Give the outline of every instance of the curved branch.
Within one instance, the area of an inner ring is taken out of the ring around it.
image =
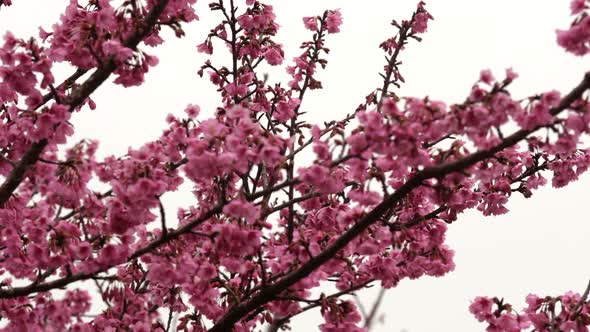
[[[28,168],[35,163],[48,143],[47,139],[43,139],[32,144],[12,170],[0,187],[0,209],[5,204],[22,181]]]
[[[73,83],[75,83],[77,79],[78,79],[88,72],[88,69],[86,69],[78,68],[75,72],[61,83],[56,89],[57,90],[61,89],[62,88],[67,88],[71,87]],[[36,110],[38,109],[42,106],[48,102],[55,97],[55,94],[52,92],[44,95],[42,101],[33,109]]]
[[[454,172],[460,171],[477,163],[491,157],[498,152],[514,145],[541,127],[528,130],[522,129],[507,137],[499,144],[487,150],[481,150],[459,160],[425,169],[417,173],[396,191],[385,199],[320,253],[281,279],[263,289],[249,300],[244,302],[228,311],[208,332],[216,332],[229,331],[239,320],[250,312],[272,300],[275,296],[309,275],[319,267],[331,259],[341,250],[374,223],[393,206],[399,202],[408,194],[425,180],[436,177],[441,177]],[[583,80],[567,95],[561,100],[558,106],[549,111],[554,116],[566,109],[590,87],[590,73],[586,73]]]
[[[350,294],[358,290],[369,286],[374,280],[372,279],[357,285],[349,288],[329,295],[328,296],[324,296],[319,299],[315,300],[310,300],[308,301],[310,304],[302,308],[299,312],[283,317],[276,318],[268,328],[266,332],[277,332],[285,324],[294,317],[307,311],[322,305],[322,300],[336,298],[346,295]]]
[[[374,303],[370,312],[366,317],[364,327],[368,330],[370,330],[375,317],[378,311],[379,306],[380,306],[385,294],[386,290],[386,288],[381,288],[377,297]]]

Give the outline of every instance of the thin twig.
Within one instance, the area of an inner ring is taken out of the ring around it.
[[[374,303],[371,310],[367,316],[365,320],[365,322],[364,326],[367,330],[368,331],[371,329],[374,318],[378,311],[378,309],[384,297],[386,290],[385,288],[381,288],[377,297],[377,298]]]

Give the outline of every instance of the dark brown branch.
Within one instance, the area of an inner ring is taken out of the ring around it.
[[[452,134],[448,134],[432,142],[425,142],[422,147],[425,149],[428,149],[443,141],[447,139],[454,139],[453,135]]]
[[[86,69],[78,68],[75,72],[61,83],[55,90],[59,90],[63,88],[68,88],[72,86],[76,81],[78,79],[82,76],[88,72],[88,70]],[[41,103],[35,107],[34,111],[38,109],[42,106],[48,102],[52,99],[53,99],[56,94],[53,92],[51,92],[44,95]]]
[[[443,205],[424,216],[420,216],[409,221],[405,223],[400,223],[398,222],[390,224],[389,225],[390,230],[393,232],[399,231],[405,228],[409,228],[417,225],[423,221],[435,218],[436,217],[442,212],[448,209],[448,207],[449,206]]]
[[[590,280],[586,288],[579,301],[573,309],[572,311],[573,313],[572,320],[576,320],[579,315],[580,315],[582,307],[587,300],[590,293]]]
[[[26,172],[30,166],[34,164],[45,147],[48,143],[47,139],[43,139],[34,143],[33,143],[20,160],[16,164],[0,187],[0,209],[5,204],[22,181]]]
[[[149,244],[133,253],[128,260],[132,260],[141,256],[172,240],[176,239],[182,235],[189,232],[194,228],[222,211],[224,204],[219,204],[205,213],[200,217],[171,232],[170,232],[151,242]],[[1,292],[0,295],[1,298]]]
[[[509,136],[499,144],[487,150],[481,150],[461,159],[456,161],[427,168],[417,173],[396,191],[385,199],[321,252],[281,279],[263,289],[256,295],[229,310],[208,332],[215,332],[230,331],[235,323],[252,311],[270,301],[277,295],[302,279],[306,277],[316,269],[331,259],[341,250],[380,218],[384,214],[397,204],[408,194],[425,180],[436,177],[442,177],[451,173],[463,170],[494,155],[498,152],[514,145],[540,128],[529,130],[520,130]],[[550,110],[551,115],[556,115],[566,109],[584,93],[590,86],[590,73],[586,73],[582,82],[563,98],[558,106]]]
[[[60,278],[49,282],[32,284],[26,286],[0,290],[0,298],[13,298],[28,295],[34,293],[47,291],[53,289],[60,288],[74,282],[91,278],[98,274],[107,270],[114,266],[108,266],[91,273],[79,273]],[[219,213],[221,213],[225,203],[222,203],[215,206],[199,217],[177,229],[173,231],[169,232],[139,249],[129,256],[128,261],[138,258],[171,241],[180,237],[181,235],[192,232],[192,229]],[[260,191],[248,197],[248,200],[252,201],[263,196],[281,189],[288,185],[289,182],[286,181],[282,183],[266,190]]]
[[[303,302],[312,303],[302,308],[299,312],[280,318],[276,318],[266,331],[269,332],[277,332],[285,324],[291,319],[296,316],[307,311],[322,305],[322,298],[315,300],[307,300]],[[338,298],[344,295],[346,295],[366,287],[370,285],[374,280],[370,280],[360,284],[324,297],[324,299]]]
[[[92,273],[80,273],[71,275],[45,283],[34,283],[27,286],[8,289],[0,291],[0,298],[12,298],[63,287],[74,282],[91,278],[98,274],[107,270],[113,266],[108,266]],[[219,213],[221,213],[224,206],[227,202],[217,205],[199,217],[172,232],[168,232],[152,242],[136,251],[126,261],[130,261],[150,252],[159,247],[187,233],[191,233],[194,228]],[[298,179],[291,181],[285,181],[268,189],[257,192],[247,197],[248,201],[253,201],[259,198],[279,190],[293,183],[299,183]],[[303,196],[289,203],[289,206],[309,198],[308,197]],[[99,196],[104,197],[110,195],[111,190]],[[333,163],[334,167],[343,161],[341,159]]]
[[[296,204],[307,200],[312,198],[321,196],[321,194],[312,192],[305,195],[299,196],[301,197],[296,197],[291,200],[275,206],[273,207],[269,210],[264,213],[261,217],[263,219],[276,212],[288,207],[292,207]]]
[[[169,311],[167,323],[165,332],[169,332],[172,324],[173,314],[174,310],[173,312],[172,306],[170,306]]]
[[[157,197],[159,206],[160,215],[162,231],[162,235],[163,237],[167,235],[168,230],[166,224],[166,219],[165,210],[161,200],[160,197]]]

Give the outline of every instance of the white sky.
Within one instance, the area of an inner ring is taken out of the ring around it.
[[[590,252],[587,187],[590,182],[588,176],[564,189],[545,188],[526,200],[516,195],[509,204],[510,213],[501,217],[486,218],[475,212],[461,215],[458,222],[449,228],[448,242],[456,251],[456,270],[444,277],[402,281],[398,287],[389,291],[380,311],[385,315],[385,323],[372,331],[475,331],[484,329],[468,312],[469,301],[477,295],[499,295],[520,308],[527,293],[536,292],[540,295],[557,295],[569,289],[582,291],[590,277],[590,265],[586,254]],[[511,90],[518,97],[554,89],[566,92],[580,81],[589,61],[565,53],[555,43],[555,28],[565,28],[569,23],[569,1],[497,0],[431,0],[426,6],[435,18],[421,44],[412,43],[402,55],[402,71],[407,81],[399,94],[406,96],[429,96],[449,102],[464,100],[482,68],[490,68],[500,77],[506,67],[512,67],[521,75]],[[122,154],[130,147],[156,138],[165,126],[164,119],[167,113],[181,114],[187,103],[198,103],[209,115],[218,103],[217,96],[207,81],[198,79],[196,72],[205,58],[195,50],[218,17],[208,12],[206,0],[196,4],[201,21],[187,29],[187,36],[180,40],[171,39],[155,52],[161,63],[147,75],[147,82],[142,87],[126,89],[110,84],[104,85],[94,97],[99,109],[75,114],[76,138],[95,138],[101,141],[99,155]],[[378,74],[385,60],[377,45],[393,32],[390,21],[409,17],[417,0],[377,1],[300,0],[276,2],[275,7],[281,29],[278,37],[287,48],[287,60],[297,54],[299,44],[307,35],[300,17],[318,14],[325,9],[341,8],[344,18],[342,33],[328,37],[330,51],[328,68],[321,76],[325,89],[307,94],[303,107],[314,121],[337,119],[354,110],[368,92],[381,83]],[[15,0],[13,7],[0,9],[0,33],[10,30],[20,38],[36,34],[39,24],[47,29],[57,20],[67,1]],[[307,315],[292,326],[294,331],[315,331],[319,315]],[[187,205],[191,203],[189,191],[166,196],[168,205]],[[271,71],[270,81],[285,76]],[[369,292],[365,297],[369,303],[375,292]],[[70,72],[64,71],[58,81]]]

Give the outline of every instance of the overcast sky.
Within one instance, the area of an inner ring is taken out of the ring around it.
[[[378,326],[374,331],[475,331],[484,329],[468,312],[469,301],[478,295],[499,295],[520,308],[527,293],[558,295],[569,289],[582,291],[590,277],[590,266],[588,262],[590,225],[587,211],[589,178],[585,177],[563,189],[544,188],[527,200],[515,195],[508,206],[511,211],[502,217],[486,218],[475,212],[463,214],[448,232],[448,242],[455,251],[456,270],[442,278],[426,278],[402,281],[397,288],[389,290],[381,308],[386,324]],[[555,29],[569,25],[569,1],[497,0],[432,0],[426,6],[435,18],[421,43],[412,43],[402,55],[402,70],[407,82],[398,93],[404,96],[425,96],[449,102],[463,101],[481,69],[490,68],[500,77],[508,66],[521,75],[511,90],[519,97],[555,89],[566,92],[579,82],[589,62],[565,53],[555,44]],[[99,109],[75,115],[76,135],[73,140],[95,138],[101,141],[99,156],[124,154],[129,146],[138,146],[157,137],[165,126],[164,119],[167,113],[181,114],[187,103],[198,103],[209,115],[218,103],[217,95],[208,83],[198,78],[196,71],[205,58],[195,50],[218,18],[207,11],[207,0],[197,4],[201,21],[187,29],[187,36],[180,40],[171,39],[155,52],[161,63],[147,75],[147,83],[138,88],[126,89],[110,84],[103,85],[93,97]],[[314,121],[337,119],[352,111],[379,82],[378,72],[383,66],[383,56],[377,45],[393,32],[390,20],[408,18],[418,1],[410,0],[386,1],[328,1],[299,0],[275,2],[280,29],[279,38],[286,47],[288,59],[297,54],[299,44],[307,35],[300,18],[321,13],[323,9],[341,8],[345,20],[341,33],[329,36],[328,46],[331,50],[328,67],[320,76],[326,89],[307,94],[303,107]],[[0,9],[0,33],[10,30],[20,38],[35,34],[40,24],[48,30],[68,1],[15,0],[13,7]],[[314,331],[320,318],[316,313],[294,323],[294,331]],[[192,204],[189,188],[183,192],[165,197],[169,207]],[[285,75],[271,71],[271,82]],[[57,79],[65,77],[70,71],[63,71]],[[374,291],[364,297],[369,303]]]

